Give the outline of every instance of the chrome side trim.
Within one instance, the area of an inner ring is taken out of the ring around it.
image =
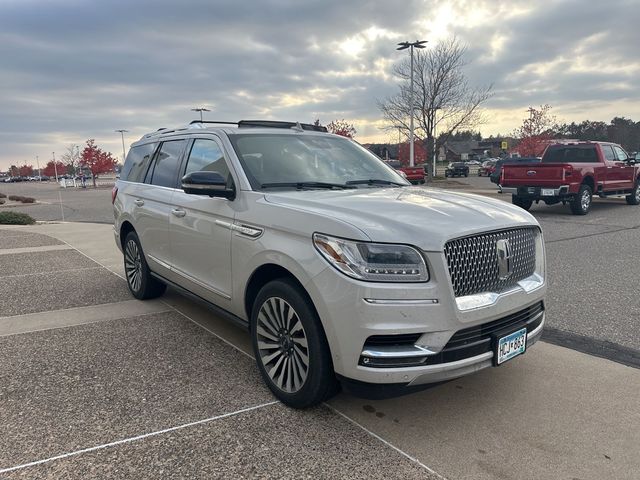
[[[230,300],[231,296],[216,289],[189,275],[174,267],[171,268],[172,273],[175,273],[179,275],[201,287],[211,292],[228,300]]]
[[[224,228],[230,229],[231,231],[232,227],[232,223],[219,220],[215,220],[215,224]]]
[[[231,224],[231,230],[237,232],[239,235],[248,237],[252,239],[256,239],[260,237],[264,231],[263,229],[256,227],[244,224]]]
[[[380,305],[401,305],[434,305],[439,303],[439,299],[382,299],[364,298],[363,301],[369,304]]]
[[[168,270],[172,270],[172,267],[168,264],[164,262],[149,254],[146,254],[146,256],[154,262],[166,269]]]

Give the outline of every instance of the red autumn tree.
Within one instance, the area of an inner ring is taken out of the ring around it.
[[[327,126],[328,131],[332,133],[350,138],[353,138],[356,134],[356,130],[354,125],[342,119],[343,120],[335,120],[329,123]]]
[[[33,166],[24,164],[18,168],[19,176],[28,177],[33,176]]]
[[[113,171],[118,161],[113,157],[111,153],[104,151],[95,145],[95,139],[88,139],[86,145],[81,155],[80,162],[80,166],[83,168],[88,168],[92,174],[93,186],[96,187],[95,177],[100,174]]]
[[[555,123],[555,117],[550,115],[551,106],[547,105],[541,105],[539,109],[528,107],[529,117],[524,120],[522,125],[514,131],[514,135],[519,141],[515,150],[522,156],[526,157],[528,156],[537,157],[541,156],[549,142],[554,138],[554,133],[551,126]]]
[[[58,176],[62,175],[66,173],[66,167],[64,163],[60,161],[56,161],[54,167],[54,161],[50,160],[47,164],[42,170],[42,174],[51,177],[55,177],[57,167],[57,172]]]

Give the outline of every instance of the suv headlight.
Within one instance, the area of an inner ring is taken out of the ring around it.
[[[423,256],[414,248],[406,245],[386,244],[363,242],[342,239],[322,234],[314,233],[313,238],[314,246],[327,261],[341,272],[349,276],[360,280],[382,282],[427,282],[429,278],[429,273]]]

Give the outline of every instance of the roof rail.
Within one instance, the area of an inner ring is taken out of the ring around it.
[[[237,122],[204,120],[193,120],[185,127],[180,127],[172,129],[168,128],[162,128],[150,133],[143,135],[143,140],[164,134],[177,132],[204,126],[202,124],[235,125],[241,128],[271,128],[294,129],[299,131],[306,130],[327,133],[328,131],[326,127],[319,125],[308,124],[296,122],[290,122],[266,120],[241,120]]]
[[[194,120],[189,123],[189,125],[196,124],[204,124],[202,123],[209,124],[215,124],[234,125],[238,125],[238,122],[219,121],[201,120]]]
[[[292,128],[301,128],[304,130],[315,131],[327,133],[328,131],[326,127],[319,125],[308,124],[296,122],[273,121],[269,120],[242,120],[237,123],[240,128],[247,127],[281,128],[291,129]]]

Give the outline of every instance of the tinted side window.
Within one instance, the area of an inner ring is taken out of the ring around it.
[[[623,161],[627,160],[628,158],[628,156],[625,151],[621,148],[617,146],[615,146],[613,147],[616,153],[617,157],[618,160]]]
[[[161,146],[155,162],[154,168],[150,183],[154,185],[175,188],[180,158],[186,140],[165,141]]]
[[[230,173],[222,151],[215,141],[207,139],[196,139],[193,144],[186,167],[184,174],[186,174],[197,171],[210,171],[217,172],[222,176],[227,179],[228,183],[231,181]]]
[[[616,160],[612,147],[609,145],[601,145],[601,148],[606,161],[614,161]]]
[[[121,174],[121,180],[124,180],[134,182],[142,182],[147,171],[149,163],[157,145],[156,143],[134,146],[130,149],[125,161]]]
[[[547,163],[598,163],[598,157],[594,145],[578,145],[576,146],[552,146],[548,148],[543,155],[542,162]]]

